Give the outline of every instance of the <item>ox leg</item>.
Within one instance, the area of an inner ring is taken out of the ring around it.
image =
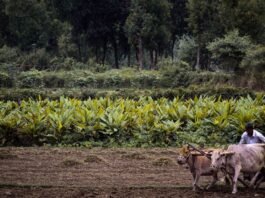
[[[258,179],[255,186],[255,189],[258,189],[261,183],[264,181],[265,178],[262,174],[261,178]]]
[[[193,181],[192,180],[193,191],[196,191],[196,187],[195,182],[196,174],[194,173],[192,173],[192,177]]]
[[[242,167],[239,166],[235,167],[233,182],[233,189],[232,194],[236,194],[237,192],[237,182],[240,172],[241,168]]]
[[[206,188],[206,190],[210,189],[211,187],[215,185],[218,180],[218,176],[216,172],[213,176],[213,180],[212,181]]]
[[[193,175],[193,191],[197,191],[195,190],[200,189],[201,191],[202,188],[198,185],[199,177],[200,179],[200,174],[196,173],[194,174]]]
[[[251,180],[250,185],[250,187],[253,187],[260,173],[260,172],[259,170]]]

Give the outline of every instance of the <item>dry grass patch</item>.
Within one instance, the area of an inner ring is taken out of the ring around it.
[[[157,166],[161,166],[159,167],[166,166],[171,166],[175,164],[172,159],[168,158],[161,158],[154,160],[152,163],[152,165]]]
[[[77,166],[82,164],[82,163],[76,160],[72,159],[68,159],[64,160],[61,164],[66,167],[72,167]]]
[[[85,160],[84,161],[84,162],[89,163],[98,163],[105,162],[103,159],[95,155],[91,155],[87,156]]]
[[[144,155],[140,153],[136,152],[132,153],[130,153],[128,154],[122,155],[122,158],[127,159],[142,160],[147,159],[147,156]]]

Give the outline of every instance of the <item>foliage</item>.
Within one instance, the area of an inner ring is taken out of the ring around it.
[[[158,64],[161,69],[159,71],[153,70],[154,71],[146,70],[139,71],[129,68],[125,68],[117,70],[110,70],[100,73],[94,73],[89,70],[79,69],[67,71],[61,70],[55,71],[47,71],[31,70],[24,72],[20,72],[14,68],[12,75],[5,71],[3,73],[8,74],[12,85],[17,87],[24,88],[79,88],[112,89],[114,90],[122,88],[140,88],[144,89],[153,88],[186,87],[193,85],[202,86],[210,89],[219,84],[224,86],[226,84],[234,85],[234,76],[220,72],[219,73],[209,72],[199,72],[191,71],[190,65],[182,61],[173,61],[170,59],[163,59]],[[60,63],[53,63],[57,68],[62,67],[72,67],[74,63],[69,57],[69,61],[65,66]],[[86,67],[86,65],[82,66],[82,63],[79,67]],[[211,87],[207,87],[208,84]]]
[[[28,72],[23,72],[20,74],[18,79],[20,80],[20,84],[19,86],[23,88],[40,87],[42,86],[42,73],[36,70],[32,70]]]
[[[12,87],[13,83],[12,79],[11,79],[7,73],[1,72],[0,73],[0,87]]]
[[[91,59],[95,59],[94,70],[100,70],[105,67],[118,69],[122,66],[130,66],[142,62],[141,68],[158,69],[157,64],[159,60],[170,56],[174,59],[174,46],[178,38],[189,35],[196,41],[197,57],[194,56],[194,51],[187,53],[187,47],[183,46],[183,60],[198,69],[204,69],[208,70],[211,65],[210,54],[206,47],[209,43],[235,29],[239,30],[240,35],[245,35],[250,37],[254,43],[263,45],[265,40],[264,26],[265,16],[265,3],[261,0],[224,0],[220,1],[212,0],[127,0],[120,1],[116,0],[89,1],[85,0],[69,0],[65,1],[57,0],[0,0],[0,48],[7,46],[10,54],[6,52],[6,58],[0,56],[1,63],[15,63],[18,57],[14,56],[14,51],[20,50],[25,60],[32,59],[33,53],[40,49],[45,50],[49,62],[37,69],[58,69],[49,64],[55,59],[59,59],[62,64],[66,58],[72,58],[83,67]],[[230,66],[234,64],[232,59]]]
[[[154,100],[150,97],[139,98],[139,100],[120,99],[112,100],[109,98],[90,99],[82,101],[75,99],[69,99],[61,97],[59,100],[55,101],[47,99],[34,101],[32,100],[16,102],[0,102],[0,139],[1,145],[21,145],[26,140],[29,145],[36,144],[40,145],[47,144],[68,144],[79,145],[83,142],[96,142],[101,143],[106,146],[118,145],[123,146],[127,145],[134,146],[173,146],[180,145],[186,142],[210,145],[216,145],[233,143],[237,142],[244,128],[245,123],[251,121],[255,122],[256,126],[264,129],[265,109],[264,98],[260,96],[255,99],[249,97],[237,99],[223,100],[221,98],[205,97],[195,97],[194,99],[182,100],[175,98],[171,101],[164,98]]]
[[[28,50],[33,49],[37,47],[47,47],[51,46],[51,38],[57,38],[60,26],[58,21],[51,19],[50,13],[47,9],[45,2],[46,1],[30,0],[21,1],[17,0],[5,0],[5,13],[8,18],[8,29],[10,36],[7,44],[14,46],[18,46],[24,50]]]
[[[219,6],[219,15],[221,23],[227,31],[231,31],[235,29],[235,28],[239,30],[240,34],[245,35],[249,35],[252,39],[258,43],[264,44],[265,38],[264,30],[264,26],[265,12],[264,14],[265,6],[265,2],[258,0],[232,0],[234,1],[228,0],[222,0]]]
[[[248,36],[240,36],[238,30],[235,30],[226,34],[224,38],[219,38],[212,42],[207,46],[208,50],[212,53],[212,57],[216,62],[217,60],[219,66],[223,69],[227,71],[234,71],[238,70],[239,66],[240,63],[245,56],[247,52],[253,45],[251,41]]]
[[[59,37],[58,42],[58,48],[59,52],[62,57],[70,57],[77,58],[78,56],[78,47],[74,42],[72,36],[72,26],[68,25],[70,24],[65,23],[63,27],[64,27],[64,29],[62,35]]]
[[[170,38],[170,29],[168,21],[170,16],[170,12],[171,6],[167,0],[132,0],[130,9],[130,13],[126,21],[125,29],[127,33],[129,41],[131,45],[136,45],[138,48],[139,60],[141,63],[139,63],[142,68],[142,62],[143,53],[142,49],[144,45],[152,54],[154,50],[156,53],[161,47],[165,46]],[[151,57],[151,65],[154,61],[152,55]]]
[[[187,19],[189,28],[193,35],[196,40],[197,46],[197,55],[195,68],[198,69],[202,69],[203,67],[202,66],[206,64],[205,62],[207,59],[207,52],[205,52],[205,48],[208,42],[210,42],[215,38],[221,35],[223,32],[222,24],[220,24],[219,14],[218,10],[218,6],[221,2],[214,0],[199,0],[201,1],[193,0],[187,0],[187,7],[188,15]]]
[[[19,50],[15,48],[11,48],[5,45],[1,48],[0,49],[0,63],[12,63],[16,62],[16,61],[19,56]]]
[[[170,58],[166,58],[168,59],[163,59],[158,63],[160,71],[163,75],[169,75],[166,73],[173,72],[171,75],[171,76],[175,76],[176,73],[181,72],[187,72],[192,70],[191,66],[187,63],[183,61],[175,61]],[[168,70],[173,70],[171,71],[166,71]]]
[[[255,72],[260,72],[265,71],[265,61],[264,56],[265,58],[265,45],[258,45],[251,48],[246,52],[246,56],[244,58],[241,63],[241,67],[246,68],[244,69],[252,71],[251,70]]]
[[[55,100],[59,99],[62,96],[84,100],[91,98],[95,99],[102,97],[108,97],[112,99],[125,98],[133,99],[137,100],[142,97],[146,97],[150,96],[154,99],[165,98],[172,100],[174,97],[178,97],[188,99],[193,98],[196,96],[220,96],[225,99],[244,97],[248,95],[254,97],[257,95],[251,90],[231,87],[229,86],[218,85],[215,81],[208,81],[207,75],[205,75],[205,79],[200,79],[209,82],[209,85],[204,87],[200,86],[193,85],[187,88],[155,88],[151,89],[135,88],[121,88],[113,90],[111,89],[107,89],[87,88],[83,87],[79,88],[36,88],[32,89],[24,88],[15,89],[17,88],[1,88],[0,93],[0,100],[9,101],[19,101],[23,99],[27,100],[29,98],[34,99],[38,99],[39,95],[43,98],[47,98]],[[58,82],[57,87],[61,87],[61,83],[65,83],[63,82]]]
[[[192,37],[185,35],[184,35],[175,43],[174,54],[175,55],[174,57],[178,60],[184,61],[190,64],[190,65],[194,65],[195,63],[196,55],[196,51],[197,45],[193,37]]]
[[[23,54],[17,61],[18,66],[20,67],[22,71],[26,71],[31,69],[35,69],[42,70],[49,68],[51,58],[49,53],[44,49],[37,49],[37,50],[30,53]]]

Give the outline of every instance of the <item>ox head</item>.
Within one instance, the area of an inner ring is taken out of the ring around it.
[[[184,145],[180,150],[179,152],[179,156],[177,158],[177,163],[181,165],[185,164],[186,163],[188,158],[190,154],[190,149],[188,145]]]
[[[213,151],[213,152],[211,156],[211,168],[216,169],[214,170],[219,169],[226,166],[227,161],[227,157],[234,155],[234,152],[230,152],[222,150],[217,150]]]

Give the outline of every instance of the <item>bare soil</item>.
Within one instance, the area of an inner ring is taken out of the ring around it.
[[[72,148],[53,148],[37,147],[35,148],[0,148],[0,197],[28,197],[32,198],[43,197],[126,197],[223,197],[265,197],[265,190],[264,186],[257,191],[241,187],[237,195],[231,195],[231,187],[227,186],[219,182],[213,189],[206,191],[193,192],[191,187],[192,179],[189,171],[176,163],[176,158],[179,150],[175,148],[163,149],[159,148],[147,149],[106,149],[96,148],[92,149]],[[200,183],[202,186],[206,186],[211,178],[207,177],[202,177]]]

